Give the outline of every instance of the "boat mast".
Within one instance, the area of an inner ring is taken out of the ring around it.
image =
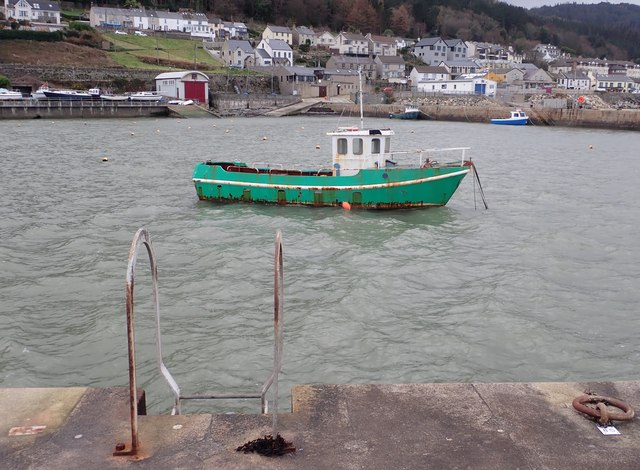
[[[359,83],[359,93],[360,115],[360,129],[364,129],[363,118],[363,101],[362,80],[362,68],[361,65],[358,69]]]

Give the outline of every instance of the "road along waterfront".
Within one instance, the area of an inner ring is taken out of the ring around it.
[[[466,179],[448,206],[434,209],[380,212],[243,205],[217,205],[198,201],[190,177],[195,163],[206,159],[255,160],[322,168],[330,161],[327,132],[339,125],[358,125],[358,118],[312,118],[192,120],[147,119],[6,121],[2,127],[9,138],[0,161],[0,222],[1,296],[0,387],[123,386],[127,380],[124,286],[127,253],[132,236],[141,225],[149,228],[159,260],[160,292],[165,361],[186,393],[255,391],[268,374],[272,352],[273,237],[277,228],[283,231],[285,263],[285,339],[282,396],[294,383],[392,383],[620,380],[637,378],[640,371],[637,309],[640,248],[636,241],[640,217],[636,204],[640,171],[635,132],[540,127],[506,128],[484,124],[388,121],[397,132],[395,149],[470,146],[490,207],[483,211],[471,178]],[[169,394],[154,367],[150,283],[142,257],[136,285],[139,386],[148,390],[151,412],[164,411],[170,406]],[[218,404],[233,411],[257,411],[256,402]]]

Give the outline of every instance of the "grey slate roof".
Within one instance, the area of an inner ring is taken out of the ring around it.
[[[32,10],[41,11],[60,11],[59,5],[57,2],[47,1],[40,2],[36,0],[25,0],[31,6]],[[13,7],[17,4],[19,0],[9,0],[9,6]]]
[[[446,68],[437,66],[425,66],[419,65],[421,66],[416,66],[415,68],[418,73],[438,73],[449,74],[449,73]]]
[[[391,56],[379,55],[376,57],[381,63],[386,64],[399,64],[403,65],[405,63],[403,58],[401,57],[403,56]]]
[[[291,34],[292,32],[290,28],[285,26],[266,25],[271,31],[280,33]]]
[[[415,44],[415,47],[420,47],[429,46],[433,45],[439,41],[443,41],[441,37],[433,37],[429,38],[425,38],[421,39],[418,43]]]
[[[253,54],[254,50],[249,41],[245,40],[227,40],[229,51],[239,49],[248,54]]]
[[[285,41],[278,39],[265,39],[265,40],[273,50],[279,50],[292,51],[291,47]]]

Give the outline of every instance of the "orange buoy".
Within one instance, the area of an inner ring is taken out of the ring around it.
[[[342,204],[342,208],[345,210],[351,210],[351,204],[349,202],[345,201]]]

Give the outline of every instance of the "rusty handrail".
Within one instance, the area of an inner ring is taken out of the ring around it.
[[[144,244],[149,257],[152,280],[152,292],[156,315],[156,352],[159,368],[171,388],[175,398],[175,410],[180,414],[180,389],[163,362],[162,357],[159,304],[157,276],[157,264],[155,255],[152,247],[150,233],[144,228],[140,228],[135,234],[131,244],[129,252],[126,279],[126,308],[128,343],[129,373],[129,388],[131,427],[131,444],[129,450],[122,444],[117,444],[114,455],[136,455],[139,449],[138,428],[138,408],[136,378],[135,337],[134,322],[134,299],[135,269],[140,245]]]
[[[274,385],[273,433],[277,436],[278,388],[278,379],[282,364],[283,339],[283,272],[282,237],[280,229],[276,232],[275,247],[274,288],[274,363],[272,372],[265,381],[259,393],[235,394],[182,395],[179,386],[163,362],[161,340],[159,303],[157,273],[157,263],[149,232],[144,228],[140,228],[135,234],[130,247],[126,278],[126,308],[129,369],[129,388],[131,431],[131,444],[128,450],[125,444],[117,443],[113,456],[137,455],[140,447],[138,435],[138,403],[137,396],[134,315],[134,299],[135,269],[140,246],[144,244],[149,257],[152,280],[152,293],[156,316],[156,354],[159,368],[172,391],[176,401],[171,414],[181,414],[181,400],[248,398],[261,398],[261,411],[264,415],[269,411],[266,395],[270,387]]]
[[[271,373],[262,386],[259,393],[250,393],[187,395],[180,395],[179,400],[231,399],[238,398],[244,399],[253,398],[260,398],[261,402],[261,413],[265,415],[268,411],[268,404],[266,395],[270,387],[274,385],[275,404],[274,419],[277,412],[278,390],[278,377],[281,370],[282,362],[283,340],[283,307],[284,287],[283,275],[282,235],[280,230],[276,230],[275,247],[274,286],[274,365]],[[277,423],[274,422],[274,429]]]

